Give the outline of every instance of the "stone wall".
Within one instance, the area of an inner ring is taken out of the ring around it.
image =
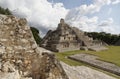
[[[58,59],[57,61],[53,53],[43,51],[42,49],[38,47],[34,39],[30,29],[27,23],[26,19],[19,18],[13,17],[15,16],[10,16],[0,15],[0,78],[3,79],[23,79],[21,78],[30,79],[68,79],[64,71],[60,65]],[[13,74],[17,74],[18,75],[13,75]]]

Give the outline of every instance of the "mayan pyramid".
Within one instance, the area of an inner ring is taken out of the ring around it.
[[[94,50],[99,50],[103,49],[103,47],[100,49],[97,48],[96,45],[99,46],[102,44],[100,43],[95,43],[95,41],[91,38],[86,35],[85,34],[84,32],[75,27],[71,27],[71,26],[64,22],[64,19],[61,19],[59,24],[58,25],[57,29],[53,31],[51,30],[48,31],[46,35],[43,39],[41,43],[41,46],[47,49],[57,52],[62,52],[66,51],[79,50],[82,48],[84,48],[86,51],[89,47],[89,49]]]

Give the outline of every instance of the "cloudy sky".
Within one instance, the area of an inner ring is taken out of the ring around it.
[[[31,26],[37,27],[39,29],[42,36],[50,29],[54,30],[57,26],[59,22],[60,18],[64,18],[66,22],[72,26],[77,27],[81,30],[86,31],[90,31],[90,32],[94,31],[101,32],[106,32],[114,34],[120,34],[120,0],[0,0],[0,6],[5,7],[3,8],[8,8],[12,11],[14,15],[19,17],[26,18]]]

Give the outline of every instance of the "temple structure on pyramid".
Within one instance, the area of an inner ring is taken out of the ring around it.
[[[84,32],[75,27],[72,27],[66,23],[65,23],[64,19],[61,19],[59,24],[58,25],[57,29],[53,31],[51,30],[48,31],[46,35],[43,39],[41,43],[41,46],[52,51],[59,52],[69,51],[76,50],[84,49],[85,50],[91,49],[92,50],[96,50],[96,46],[99,47],[97,46],[102,46],[102,42],[95,41],[91,38],[86,35],[85,34]],[[103,50],[103,47],[102,48]]]

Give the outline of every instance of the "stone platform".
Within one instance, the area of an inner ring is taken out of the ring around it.
[[[61,61],[61,66],[62,64],[63,68],[68,76],[69,78],[70,79],[117,79],[115,78],[110,76],[104,73],[90,68],[85,66],[70,66],[62,62]]]
[[[79,61],[85,63],[86,63],[97,68],[99,68],[103,70],[107,71],[120,76],[120,67],[114,64],[102,61],[103,60],[99,60],[98,61],[99,57],[92,55],[83,53],[81,54],[76,54],[68,57],[68,58]]]
[[[96,45],[92,46],[88,46],[88,50],[95,51],[97,51],[108,50],[108,48],[104,46]]]

